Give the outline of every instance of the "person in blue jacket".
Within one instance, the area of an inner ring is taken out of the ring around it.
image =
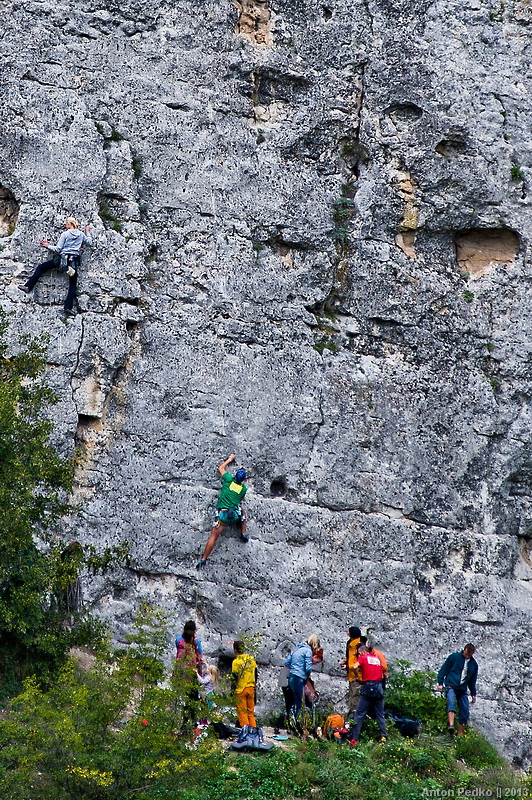
[[[313,655],[320,651],[320,642],[319,637],[315,634],[311,634],[305,642],[299,643],[285,661],[283,665],[289,669],[288,684],[293,693],[294,701],[292,708],[292,712],[295,719],[297,721],[303,702],[303,695],[305,683],[310,676],[313,664]]]
[[[476,703],[476,685],[478,670],[478,664],[473,656],[475,649],[474,644],[468,643],[463,650],[450,654],[440,669],[437,678],[439,691],[445,689],[447,700],[448,723],[450,735],[454,735],[454,722],[458,703],[459,721],[457,735],[462,736],[469,719],[469,702],[467,694],[468,688],[471,695],[471,704]]]

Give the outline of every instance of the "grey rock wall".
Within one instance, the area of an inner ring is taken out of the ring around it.
[[[531,9],[528,0],[415,1],[397,0],[225,0],[22,2],[8,2],[1,39],[3,91],[0,95],[0,269],[4,307],[14,314],[13,332],[49,333],[49,379],[62,398],[54,413],[57,443],[66,454],[78,449],[76,498],[83,504],[79,516],[65,523],[64,536],[98,544],[130,541],[132,566],[86,584],[85,593],[121,639],[141,598],[161,603],[174,615],[176,632],[189,616],[197,618],[209,657],[217,658],[238,631],[261,632],[264,706],[276,699],[276,667],[291,646],[314,630],[321,635],[327,657],[317,688],[341,706],[345,685],[338,667],[348,624],[361,624],[387,654],[436,670],[447,654],[472,639],[478,647],[480,696],[472,718],[518,764],[530,759],[532,561],[530,409],[530,199],[532,107],[530,80]],[[77,318],[63,321],[64,275],[50,274],[26,298],[16,287],[43,255],[37,241],[58,235],[68,213],[95,227],[95,247],[83,257]],[[249,545],[228,530],[201,575],[194,568],[213,521],[218,486],[216,466],[232,450],[249,472]]]

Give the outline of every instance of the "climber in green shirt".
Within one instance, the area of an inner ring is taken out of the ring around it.
[[[228,466],[235,458],[235,454],[230,454],[228,458],[218,466],[222,482],[222,486],[217,503],[217,521],[206,544],[202,557],[197,564],[197,568],[203,568],[219,537],[225,525],[240,524],[240,537],[242,541],[247,542],[249,538],[246,534],[246,517],[242,502],[248,489],[244,484],[246,477],[246,470],[238,469],[234,476],[226,470]]]

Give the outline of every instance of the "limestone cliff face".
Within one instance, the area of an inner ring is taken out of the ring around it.
[[[529,0],[201,0],[73,0],[69,3],[7,1],[1,38],[0,258],[4,308],[14,312],[14,332],[50,333],[49,379],[62,398],[55,412],[58,445],[69,454],[78,445],[77,497],[83,508],[65,527],[64,536],[99,543],[131,542],[132,567],[92,582],[84,590],[121,638],[141,597],[161,603],[174,613],[176,631],[191,614],[198,620],[207,652],[214,658],[237,631],[263,632],[263,696],[275,697],[276,666],[290,646],[314,630],[322,636],[327,661],[317,683],[324,696],[339,698],[345,687],[338,665],[349,623],[371,631],[386,654],[437,669],[446,655],[471,639],[478,647],[480,697],[473,718],[518,763],[530,757],[532,558],[530,418],[530,198],[532,107],[529,67],[532,18]],[[77,318],[61,320],[66,278],[54,272],[25,297],[16,286],[42,256],[37,241],[58,235],[67,213],[95,226],[95,247],[83,257]],[[233,450],[249,472],[249,545],[228,530],[201,576],[193,567],[212,524],[218,486],[216,465]]]

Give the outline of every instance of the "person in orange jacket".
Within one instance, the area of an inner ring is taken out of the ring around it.
[[[346,645],[346,656],[341,663],[341,668],[346,670],[346,675],[348,682],[348,714],[352,714],[356,709],[358,702],[360,691],[360,686],[354,666],[357,660],[357,647],[361,640],[361,629],[357,626],[351,626],[348,630],[349,638]]]

